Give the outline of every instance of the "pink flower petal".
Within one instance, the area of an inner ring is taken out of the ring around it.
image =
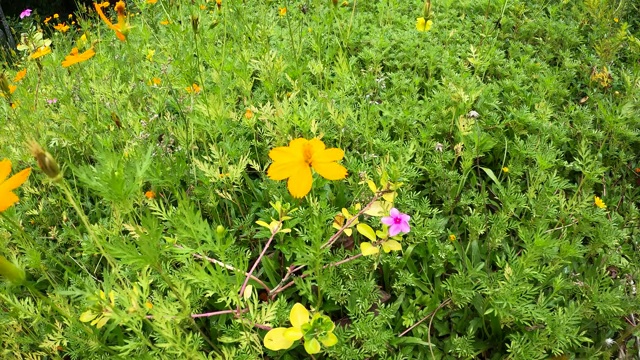
[[[408,223],[410,221],[411,217],[409,215],[405,214],[400,214],[400,216],[403,222]]]
[[[410,231],[410,227],[408,223],[404,222],[400,224],[399,225],[400,231],[404,233],[409,233]]]
[[[398,217],[401,213],[396,208],[392,208],[390,211],[390,216],[393,217]]]
[[[383,217],[381,220],[382,223],[386,225],[390,226],[394,224],[394,220],[393,217]]]
[[[399,224],[394,224],[390,226],[389,231],[389,236],[391,237],[395,236],[399,233],[401,232],[401,225]]]

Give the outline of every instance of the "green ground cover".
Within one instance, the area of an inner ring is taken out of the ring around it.
[[[357,1],[305,0],[271,1],[135,0],[82,9],[74,15],[34,14],[10,21],[21,45],[7,56],[0,84],[0,206],[0,358],[14,359],[550,359],[630,358],[640,352],[638,281],[640,277],[640,40],[640,2],[628,0],[534,1],[512,0]]]

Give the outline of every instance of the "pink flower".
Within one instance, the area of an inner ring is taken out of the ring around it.
[[[32,11],[31,9],[25,9],[25,10],[21,12],[19,16],[21,20],[22,19],[26,17],[29,17],[31,15]]]
[[[384,224],[389,226],[389,236],[391,237],[395,236],[400,233],[407,233],[410,231],[410,227],[408,223],[410,219],[409,215],[400,212],[395,208],[390,209],[390,216],[381,218],[381,222]]]

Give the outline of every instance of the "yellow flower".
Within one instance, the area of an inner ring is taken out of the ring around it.
[[[454,241],[456,240],[456,235],[452,234],[449,235],[449,240],[453,242]]]
[[[253,118],[254,114],[251,109],[247,108],[249,109],[246,109],[244,116],[247,119],[249,119]]]
[[[614,20],[614,22],[618,23],[619,22],[619,18],[615,17]]]
[[[153,85],[158,86],[161,84],[161,79],[156,77],[153,77],[151,81]]]
[[[34,59],[36,59],[45,55],[51,53],[51,48],[48,46],[44,46],[39,48],[36,51],[30,55],[29,58]]]
[[[508,173],[509,172],[509,168],[507,167],[503,167],[502,170],[504,173]]]
[[[317,313],[311,318],[308,310],[301,303],[296,303],[291,310],[289,319],[292,327],[288,328],[281,327],[272,329],[266,334],[263,342],[266,348],[275,351],[286,349],[290,348],[297,340],[304,338],[304,348],[308,354],[314,354],[320,352],[321,348],[320,343],[327,347],[337,344],[338,339],[333,333],[335,325],[328,317]],[[313,334],[313,337],[308,336]]]
[[[191,86],[186,88],[186,91],[189,93],[193,93],[197,94],[201,91],[201,87],[200,87],[195,83]]]
[[[68,19],[72,19],[73,18],[73,14],[69,13],[71,14],[68,14]]]
[[[77,41],[77,45],[80,47],[84,46],[87,42],[87,36],[85,32]]]
[[[91,48],[80,54],[78,52],[78,48],[73,48],[71,52],[65,59],[62,63],[62,66],[66,68],[74,64],[79,63],[85,61],[89,59],[95,55],[95,51]]]
[[[207,9],[206,8],[206,5],[202,4],[201,6],[200,4],[200,9],[203,10]]]
[[[46,17],[43,22],[45,24],[46,24],[53,18],[51,17]]]
[[[59,17],[59,16],[57,13],[53,15],[54,20],[55,19],[58,19]]]
[[[343,158],[344,154],[343,150],[336,148],[326,149],[324,143],[320,140],[316,138],[310,140],[299,138],[291,141],[288,147],[278,147],[271,150],[268,156],[274,161],[270,166],[267,173],[268,177],[273,180],[281,180],[288,179],[288,189],[292,196],[296,198],[301,198],[307,195],[311,189],[312,183],[312,175],[311,168],[320,175],[329,180],[337,180],[344,179],[347,174],[347,169],[335,162]]]
[[[159,24],[164,25],[168,25],[170,23],[169,20],[164,20],[159,22],[161,23]]]
[[[598,208],[602,209],[606,209],[607,207],[603,200],[599,197],[598,196],[594,196],[594,203]]]
[[[425,32],[430,30],[433,24],[432,20],[426,20],[424,17],[420,17],[416,19],[416,28],[418,31]]]
[[[157,0],[146,0],[146,3],[149,4],[156,4],[157,2]]]
[[[149,49],[147,50],[146,59],[151,62],[153,61],[153,57],[155,54],[155,50]]]
[[[64,23],[61,23],[56,25],[55,24],[54,29],[55,29],[63,33],[64,33],[69,30],[70,27]]]
[[[285,16],[287,12],[287,8],[285,7],[283,7],[279,9],[279,15],[281,16]]]
[[[11,171],[11,160],[5,159],[0,162],[0,211],[1,213],[20,200],[12,191],[25,182],[30,174],[31,168],[25,169],[14,175],[8,179],[7,178]]]

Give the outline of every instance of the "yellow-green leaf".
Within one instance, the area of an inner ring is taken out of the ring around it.
[[[364,242],[360,244],[360,246],[361,252],[363,256],[367,256],[372,255],[379,253],[379,250],[377,246],[373,246],[372,244],[367,242]]]
[[[369,225],[362,223],[361,223],[356,226],[358,232],[367,238],[372,241],[376,241],[376,236],[375,232]]]
[[[270,226],[269,225],[269,224],[264,221],[263,221],[259,220],[261,221],[256,221],[255,223],[268,229],[271,230]]]
[[[305,349],[308,354],[315,354],[320,352],[321,348],[320,344],[317,339],[313,338],[311,340],[307,341],[305,341],[304,346]]]
[[[287,328],[285,332],[284,331],[284,336],[287,340],[294,341],[298,340],[303,337],[303,333],[301,329],[296,327],[290,327],[292,328]]]
[[[288,328],[279,327],[281,328],[275,328],[269,331],[265,336],[263,342],[265,347],[270,350],[276,351],[284,349],[287,349],[293,345],[294,341],[288,340],[284,335],[287,329]]]
[[[325,347],[330,347],[338,343],[338,339],[336,335],[332,332],[328,332],[325,337],[320,337],[319,339]]]
[[[374,193],[376,193],[378,190],[375,184],[372,180],[367,180],[367,184],[370,190]]]
[[[89,310],[87,310],[81,314],[79,320],[82,322],[88,322],[93,320],[98,315]]]
[[[376,217],[381,217],[386,215],[386,213],[381,201],[376,201],[371,204],[371,206],[363,213],[365,214]]]
[[[386,193],[382,196],[385,201],[392,203],[394,201],[396,194],[395,190],[394,192]]]
[[[380,230],[376,230],[376,234],[378,238],[382,239],[386,239],[388,236],[388,232],[387,232]]]
[[[389,253],[391,251],[400,251],[402,248],[400,243],[394,240],[387,240],[389,241],[385,241],[382,245],[383,250],[387,253]]]
[[[251,285],[247,285],[245,289],[243,294],[243,298],[246,300],[249,300],[252,294],[253,288],[253,286]]]
[[[293,307],[290,313],[290,321],[292,326],[299,328],[304,324],[308,323],[310,319],[310,314],[308,310],[300,303],[296,303]]]

